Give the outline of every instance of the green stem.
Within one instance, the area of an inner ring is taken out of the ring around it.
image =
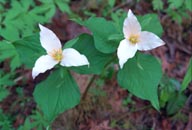
[[[95,80],[97,76],[95,75],[93,75],[89,82],[83,95],[81,99],[83,101],[84,101],[90,88]],[[105,70],[108,66],[109,65],[116,59],[116,55],[114,55],[112,59],[108,61],[104,67],[103,71],[101,72],[100,76],[104,74],[103,73],[105,72]]]
[[[87,95],[88,91],[92,85],[95,79],[96,79],[96,75],[93,75],[88,84],[84,93],[82,97],[82,101],[85,100],[85,99]]]

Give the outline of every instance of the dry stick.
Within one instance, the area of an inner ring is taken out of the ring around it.
[[[144,110],[151,107],[151,105],[146,105],[148,106],[145,106],[141,108],[135,110],[131,110],[131,111],[124,114],[121,115],[123,116],[120,116],[117,120],[116,118],[116,122],[117,122],[128,116],[131,112],[132,113]]]
[[[120,8],[121,8],[129,4],[130,2],[131,1],[127,1],[125,2],[120,4],[113,8],[111,9],[113,10],[108,11],[108,14],[113,12],[119,9]]]

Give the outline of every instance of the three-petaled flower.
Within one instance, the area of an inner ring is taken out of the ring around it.
[[[124,64],[126,63],[128,59],[134,57],[135,54],[137,50],[143,51],[150,50],[163,45],[165,44],[158,36],[153,33],[145,31],[141,31],[141,26],[136,17],[132,12],[131,9],[130,11],[129,9],[127,18],[124,21],[123,27],[124,39],[120,43],[117,52],[117,54],[119,61],[120,68],[123,68]]]
[[[89,63],[86,57],[78,52],[78,51],[72,48],[69,48],[65,49],[62,51],[61,43],[57,36],[50,30],[47,28],[41,25],[39,25],[41,31],[40,32],[40,40],[42,47],[46,50],[47,54],[47,55],[40,56],[37,60],[32,70],[32,77],[34,78],[41,73],[43,73],[47,70],[51,69],[52,68],[57,64],[60,63],[61,66],[65,66],[67,67],[74,66],[78,66],[89,65]]]

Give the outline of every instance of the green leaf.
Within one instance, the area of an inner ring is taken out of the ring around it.
[[[111,17],[114,22],[115,27],[117,28],[119,33],[122,35],[123,35],[123,25],[124,21],[127,16],[127,12],[126,12],[122,10],[117,10],[116,12],[112,13],[111,12]]]
[[[28,68],[32,68],[34,66],[35,62],[41,55],[45,54],[45,49],[44,51],[40,43],[39,38],[39,34],[37,34],[35,35],[29,36],[17,41],[13,42],[13,46],[14,45],[16,49],[19,54],[21,62]]]
[[[72,47],[73,48],[79,51],[80,53],[85,55],[90,63],[89,68],[88,66],[72,67],[73,70],[79,73],[84,74],[100,74],[104,68],[107,63],[112,59],[112,55],[110,54],[105,54],[100,52],[95,48],[93,38],[91,35],[85,34],[83,34],[76,38],[78,40],[75,40],[76,43],[75,44],[73,42],[75,41],[73,40],[70,42],[67,43],[70,44],[73,43],[74,44]],[[66,45],[68,46],[67,44]]]
[[[0,71],[0,87],[9,86],[13,85],[14,83],[12,79],[11,80],[12,73],[6,73],[5,75],[3,71]]]
[[[174,10],[174,11],[171,9],[167,9],[166,11],[169,16],[171,16],[174,21],[177,21],[180,25],[182,23],[182,19],[183,19],[181,12]]]
[[[108,37],[109,42],[110,41],[119,41],[123,39],[123,35],[121,34],[115,34]]]
[[[119,44],[119,42],[111,41],[108,40],[108,36],[109,38],[111,35],[118,34],[118,32],[113,23],[114,22],[108,21],[107,21],[103,18],[99,18],[93,17],[84,22],[84,25],[89,29],[91,30],[89,31],[92,31],[94,38],[95,47],[100,51],[104,53],[110,53],[115,52]]]
[[[110,7],[114,7],[116,0],[108,0],[108,5],[109,3]]]
[[[0,88],[0,102],[9,95],[9,91],[8,90],[4,88]]]
[[[48,21],[52,18],[55,13],[56,9],[54,4],[52,3],[46,3],[33,9],[29,12],[30,16],[32,16],[32,17],[36,22],[37,23],[44,23]]]
[[[152,1],[153,7],[153,9],[156,10],[162,10],[163,8],[163,4],[162,0],[154,0]]]
[[[56,5],[57,5],[62,12],[67,12],[69,15],[71,12],[71,8],[70,10],[69,3],[65,0],[55,0]]]
[[[3,130],[13,130],[12,123],[13,125],[13,122],[10,116],[9,115],[4,113],[2,109],[0,109],[0,128]]]
[[[182,83],[181,87],[181,91],[184,91],[192,80],[192,57],[189,62],[188,68]]]
[[[185,0],[168,0],[170,10],[171,9],[177,9],[182,6],[182,5],[184,1]]]
[[[39,0],[40,2],[45,3],[53,4],[53,1],[55,0]]]
[[[169,115],[171,115],[175,113],[182,108],[185,103],[187,99],[187,97],[183,94],[175,94],[175,96],[174,96],[169,100],[166,110],[167,111]]]
[[[1,36],[5,39],[10,41],[14,41],[19,39],[19,31],[12,25],[10,24],[4,28],[3,27],[0,31],[0,36]],[[13,34],[15,35],[10,35]]]
[[[181,85],[180,84],[176,79],[170,78],[165,75],[164,75],[161,80],[159,90],[160,106],[161,107],[165,107],[165,106],[170,99],[174,96],[175,96],[176,92],[177,94],[179,90]]]
[[[187,9],[191,11],[192,11],[192,0],[185,0],[185,4],[184,2],[186,9]]]
[[[148,15],[140,16],[137,17],[139,22],[140,22],[142,29],[142,31],[147,31],[152,32],[159,36],[161,36],[163,32],[163,28],[162,27],[159,19],[157,15],[155,14],[146,14]]]
[[[1,3],[5,4],[7,0],[0,0]]]
[[[34,96],[35,100],[43,112],[48,121],[53,121],[57,115],[67,110],[72,108],[77,105],[80,101],[80,92],[76,83],[70,74],[66,69],[61,68],[53,72],[48,78],[37,85],[34,92]]]
[[[79,39],[79,37],[77,37],[75,38],[70,40],[66,42],[63,48],[65,49],[66,48],[71,48],[76,44]]]
[[[29,117],[28,116],[25,120],[24,125],[19,127],[19,129],[17,130],[31,130],[32,129],[31,124]]]
[[[10,57],[11,61],[10,62],[10,66],[12,71],[14,70],[21,65],[21,64],[20,60],[19,55],[16,50],[14,46],[10,43],[6,41],[0,41],[0,62],[4,61],[5,59],[9,59]]]
[[[150,55],[140,54],[142,53],[137,53],[137,55],[133,58],[128,60],[126,64],[125,63],[123,69],[119,70],[118,75],[118,83],[119,83],[121,87],[128,89],[131,93],[143,99],[149,100],[156,109],[159,110],[159,104],[157,92],[159,82],[161,78],[162,74],[161,65],[158,60],[154,57]]]
[[[49,122],[45,119],[43,113],[36,110],[34,114],[33,112],[33,115],[30,116],[33,121],[31,124],[32,128],[37,128],[41,130],[42,130],[49,126]]]

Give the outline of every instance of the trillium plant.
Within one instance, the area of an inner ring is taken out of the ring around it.
[[[40,24],[39,23],[40,33],[27,37],[19,41],[14,43],[14,45],[20,55],[21,62],[28,68],[32,69],[32,78],[37,82],[33,94],[38,107],[43,113],[44,117],[51,123],[60,113],[73,108],[78,105],[81,101],[86,99],[86,94],[91,86],[92,85],[87,86],[85,93],[80,93],[79,88],[71,73],[72,72],[83,74],[89,74],[90,77],[101,76],[103,72],[108,71],[109,66],[116,69],[113,70],[117,72],[117,81],[120,86],[134,95],[142,99],[149,101],[156,110],[159,110],[158,85],[162,75],[161,63],[159,59],[151,55],[141,51],[147,51],[166,44],[160,39],[160,37],[163,31],[158,18],[156,14],[149,14],[142,16],[135,16],[130,9],[128,13],[124,12],[120,14],[113,13],[110,21],[100,17],[92,17],[86,20],[73,19],[73,21],[89,29],[91,33],[87,34],[82,34],[67,42],[62,44],[57,36],[51,30]],[[90,83],[96,78],[91,78]],[[27,53],[23,54],[23,49]],[[114,66],[119,66],[118,69]],[[45,74],[46,71],[50,72]],[[40,77],[44,74],[43,78]]]
[[[82,55],[76,50],[72,48],[69,48],[65,49],[62,51],[60,40],[58,38],[52,31],[41,25],[39,25],[41,31],[40,32],[40,40],[42,47],[46,50],[47,54],[48,55],[44,55],[38,58],[32,71],[32,77],[34,78],[41,73],[45,72],[45,71],[50,69],[60,62],[60,65],[63,66],[69,67],[72,66],[76,66],[89,65],[89,63],[87,59],[84,55]]]
[[[135,54],[137,50],[143,51],[150,50],[163,45],[165,44],[158,36],[153,33],[146,31],[141,31],[141,26],[136,17],[132,12],[133,11],[129,10],[128,15],[128,16],[125,20],[123,26],[123,31],[124,37],[125,39],[120,42],[117,52],[117,55],[119,59],[119,62],[120,68],[123,68],[123,66],[127,61],[130,58],[134,57]]]

